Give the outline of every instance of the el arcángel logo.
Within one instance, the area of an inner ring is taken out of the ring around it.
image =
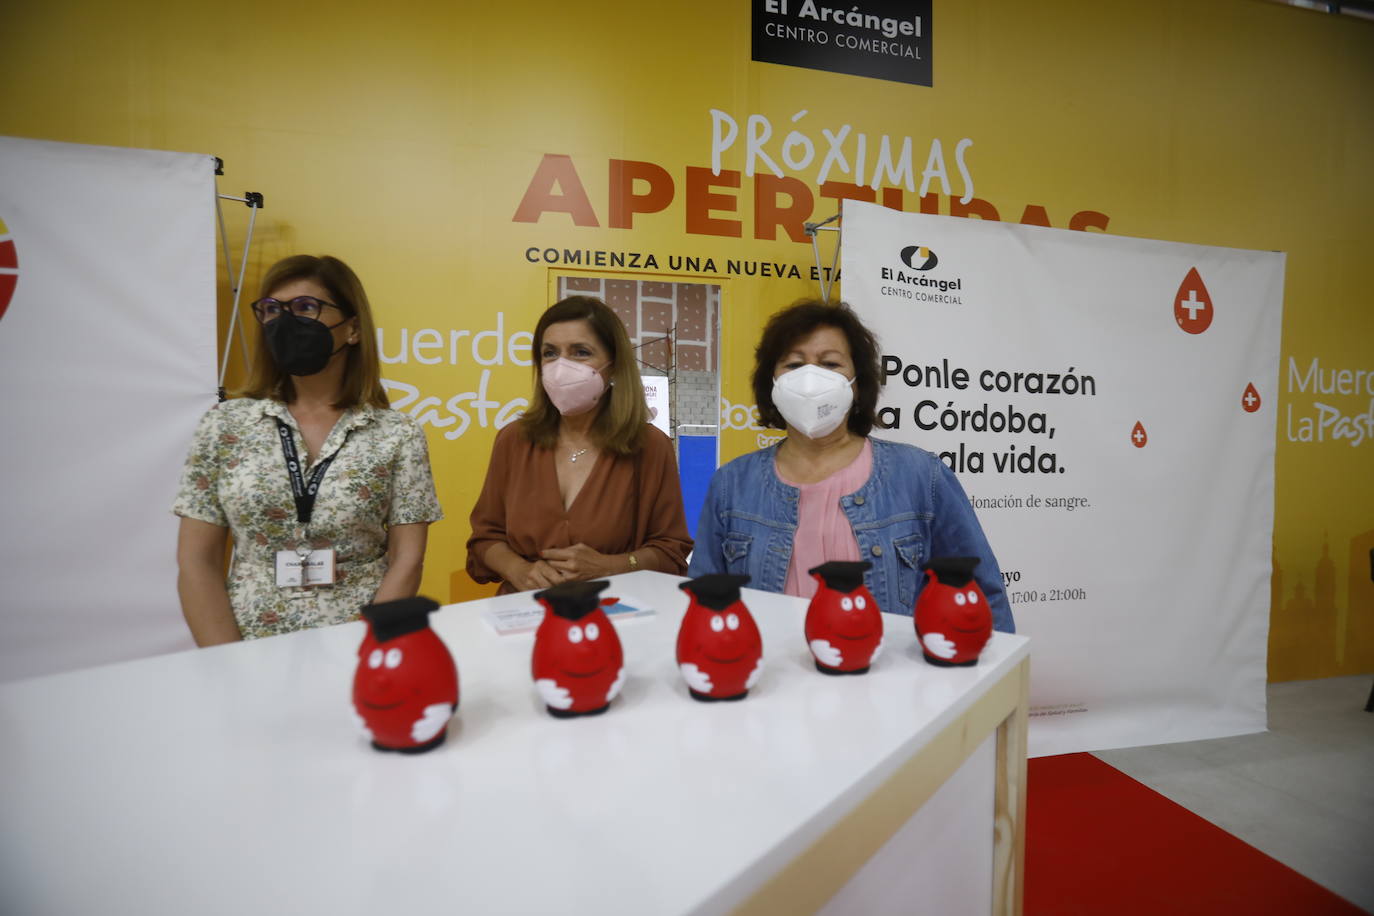
[[[897,255],[907,270],[885,266],[880,268],[881,279],[885,281],[879,292],[887,297],[953,305],[962,304],[961,297],[955,294],[962,289],[962,278],[938,278],[929,274],[940,262],[938,256],[931,248],[921,245],[910,245],[901,249]]]
[[[900,260],[910,268],[919,271],[926,271],[935,267],[938,263],[938,258],[934,251],[924,246],[913,245],[905,248],[900,252]]]

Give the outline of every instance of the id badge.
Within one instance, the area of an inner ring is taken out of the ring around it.
[[[280,587],[294,587],[324,585],[332,585],[335,580],[335,552],[332,548],[312,550],[303,556],[292,550],[281,550],[276,553],[276,584]]]

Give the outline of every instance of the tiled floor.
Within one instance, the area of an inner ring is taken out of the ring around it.
[[[1100,752],[1097,757],[1359,906],[1374,914],[1374,713],[1364,711],[1374,677],[1363,676],[1274,684],[1269,686],[1269,732],[1238,737]]]

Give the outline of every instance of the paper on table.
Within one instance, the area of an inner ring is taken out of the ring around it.
[[[544,617],[544,608],[531,600],[530,604],[504,608],[491,609],[484,611],[482,616],[498,635],[508,635],[535,631]],[[617,603],[603,609],[612,620],[620,620],[651,615],[655,613],[654,609],[638,599],[628,596],[618,598]]]

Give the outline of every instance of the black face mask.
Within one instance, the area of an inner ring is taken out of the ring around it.
[[[279,368],[293,376],[307,376],[319,373],[326,367],[335,352],[331,330],[344,322],[329,327],[314,318],[302,318],[285,311],[277,318],[262,326],[268,349]]]

